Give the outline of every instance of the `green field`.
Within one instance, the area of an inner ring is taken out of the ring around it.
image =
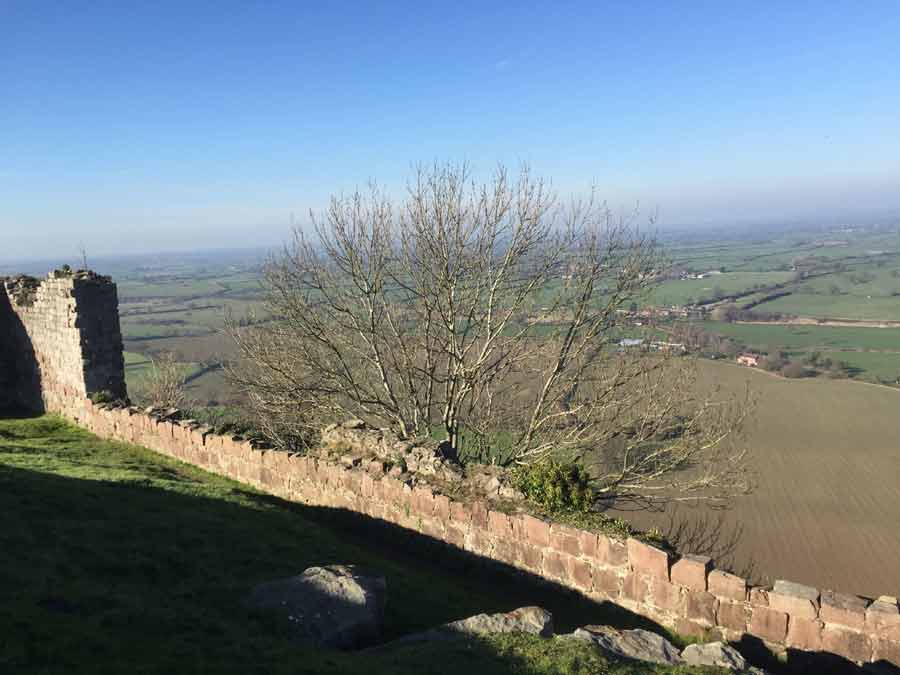
[[[707,321],[700,324],[705,331],[730,337],[737,340],[746,350],[765,353],[782,350],[787,352],[792,358],[802,359],[815,352],[826,358],[845,363],[850,367],[849,376],[873,382],[894,384],[900,376],[900,328],[888,328],[734,323]]]
[[[6,673],[77,674],[154,673],[426,674],[547,675],[563,674],[714,673],[717,669],[669,668],[627,661],[610,661],[584,642],[513,635],[481,640],[425,643],[364,654],[341,653],[294,644],[285,624],[268,614],[247,610],[242,601],[256,583],[297,574],[308,566],[336,563],[363,564],[387,576],[386,639],[391,639],[466,616],[537,603],[553,611],[560,632],[587,623],[650,626],[625,612],[494,572],[452,571],[432,554],[395,553],[333,523],[325,510],[287,503],[134,446],[102,441],[53,417],[0,420],[0,551],[0,671]]]
[[[793,293],[759,305],[753,309],[761,312],[778,313],[822,319],[844,319],[874,321],[900,321],[900,297],[870,297],[851,295],[839,295],[835,296],[815,294]]]
[[[715,274],[703,279],[690,279],[665,282],[655,289],[645,301],[649,304],[661,306],[690,304],[715,298],[717,294],[724,295],[747,292],[757,287],[783,283],[791,279],[793,273],[787,272],[768,271],[770,272],[735,272]]]
[[[816,348],[839,349],[866,349],[896,351],[900,352],[900,328],[880,328],[801,325],[751,324],[708,321],[702,324],[706,330],[737,338],[749,346],[759,348],[776,345],[791,349],[812,349]]]
[[[666,255],[675,269],[694,274],[725,270],[702,279],[668,280],[637,301],[640,306],[677,306],[713,300],[718,295],[742,294],[741,304],[762,300],[768,292],[752,292],[780,284],[792,294],[754,306],[755,313],[775,312],[803,317],[880,321],[900,320],[900,275],[900,235],[896,229],[840,229],[833,231],[747,233],[725,232],[672,239],[666,243]],[[234,357],[233,346],[222,333],[227,314],[266,320],[261,285],[262,254],[216,254],[151,259],[138,266],[123,263],[111,270],[119,285],[121,323],[127,350],[144,355],[171,350],[192,369],[197,363],[224,362]],[[731,327],[703,324],[739,339],[754,349],[900,351],[892,342],[894,333],[869,333],[862,328],[824,330],[824,327],[789,329],[780,326],[754,327]],[[864,355],[839,359],[854,365],[851,376],[878,381],[893,378],[895,360],[892,356]],[[220,373],[210,372],[192,383],[193,395],[201,402],[207,400],[234,402],[240,397],[228,389]],[[546,286],[535,300],[534,312],[552,304],[562,282],[558,280]],[[136,382],[147,366],[136,363],[128,365],[129,380]],[[624,327],[621,334],[630,336],[636,327]]]
[[[854,369],[860,371],[861,379],[890,384],[900,384],[900,352],[889,353],[879,352],[851,351],[842,351],[838,352],[823,352],[823,356],[828,356],[844,362]]]

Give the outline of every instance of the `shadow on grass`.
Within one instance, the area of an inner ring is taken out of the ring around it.
[[[35,410],[23,408],[16,406],[7,406],[3,407],[0,407],[0,420],[11,420],[32,419],[40,417],[44,414],[43,413]]]
[[[498,572],[443,560],[445,552],[428,547],[394,554],[381,529],[365,526],[358,536],[347,529],[360,526],[338,511],[303,507],[245,491],[222,479],[156,486],[146,481],[87,480],[0,464],[0,672],[290,672],[294,673],[459,672],[469,664],[471,672],[502,673],[554,672],[530,669],[515,649],[504,655],[478,641],[457,645],[435,646],[427,668],[420,667],[428,647],[407,648],[373,658],[311,649],[293,645],[290,626],[279,616],[247,609],[244,601],[251,587],[263,581],[295,575],[309,566],[351,562],[380,570],[387,577],[386,640],[481,612],[506,611],[522,605],[539,604],[553,611],[563,629],[588,622],[651,627],[648,622],[612,606],[601,606],[524,578],[502,579]]]

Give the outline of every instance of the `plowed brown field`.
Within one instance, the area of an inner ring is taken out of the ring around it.
[[[694,528],[685,547],[706,549],[730,561],[739,572],[751,566],[756,581],[787,579],[820,587],[866,595],[900,595],[900,390],[848,381],[812,380],[787,380],[729,364],[701,362],[703,376],[709,386],[716,382],[725,390],[741,392],[748,380],[758,399],[755,417],[748,429],[746,441],[753,450],[759,483],[753,494],[739,499],[729,511],[719,512],[706,507],[679,506],[664,513],[629,512],[625,515],[640,527],[659,526],[664,532],[682,523]]]

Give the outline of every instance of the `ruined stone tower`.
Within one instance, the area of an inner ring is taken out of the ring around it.
[[[61,410],[66,402],[105,392],[111,397],[124,399],[126,394],[122,340],[118,312],[117,290],[110,278],[97,275],[92,272],[53,271],[45,280],[22,276],[3,279],[0,295],[0,407],[18,406],[39,411]]]

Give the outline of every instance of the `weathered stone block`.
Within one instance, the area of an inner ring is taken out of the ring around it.
[[[685,618],[678,618],[675,623],[675,630],[678,634],[689,637],[700,638],[702,639],[706,637],[709,630],[708,627],[689,620]]]
[[[418,486],[413,489],[413,496],[412,507],[418,515],[425,517],[429,517],[433,514],[434,506],[434,493],[429,487]]]
[[[580,531],[578,536],[581,555],[587,558],[596,559],[598,547],[598,536],[596,533],[588,531]]]
[[[872,639],[866,634],[852,631],[837,627],[826,626],[822,633],[822,649],[837,654],[857,663],[863,663],[871,660],[873,652]]]
[[[517,543],[510,539],[495,539],[492,556],[496,560],[513,566],[517,563],[518,556]]]
[[[749,601],[751,605],[769,607],[768,592],[766,589],[759,587],[752,587],[749,592]]]
[[[542,562],[544,574],[553,580],[565,581],[568,575],[567,570],[568,566],[567,561],[568,556],[551,549],[547,549],[544,553]]]
[[[479,528],[471,528],[467,534],[466,545],[466,549],[480,555],[489,556],[493,548],[494,540],[486,531]]]
[[[646,603],[649,591],[649,576],[637,571],[632,571],[624,576],[622,584],[622,597],[636,603]]]
[[[823,623],[817,619],[807,619],[795,616],[791,616],[789,620],[787,637],[786,638],[786,646],[812,652],[821,651]]]
[[[707,591],[707,576],[712,567],[712,559],[706,556],[688,554],[683,556],[672,565],[671,572],[671,578],[673,582],[681,585],[693,590],[702,591]]]
[[[502,539],[506,539],[510,540],[514,538],[510,519],[507,514],[497,511],[491,510],[489,513],[489,530],[491,534]]]
[[[628,551],[624,542],[614,539],[602,534],[598,535],[597,561],[602,565],[610,567],[625,567],[628,563]]]
[[[708,573],[707,582],[709,592],[721,598],[725,598],[736,601],[742,601],[747,599],[747,585],[745,579],[718,569],[714,569]]]
[[[518,517],[520,522],[520,526],[524,534],[524,538],[531,544],[535,546],[542,547],[549,546],[550,540],[550,524],[543,520],[528,514],[522,514]]]
[[[540,574],[542,570],[544,548],[533,545],[526,541],[519,542],[519,561],[522,567],[534,573]]]
[[[593,574],[593,593],[600,596],[603,599],[614,600],[618,598],[622,591],[623,583],[623,578],[612,569],[605,567],[594,567]]]
[[[592,589],[592,566],[590,562],[571,556],[568,560],[568,578],[575,587],[584,592],[590,592]]]
[[[683,611],[684,597],[683,589],[678,585],[666,581],[657,577],[652,577],[650,587],[650,600],[655,607],[671,612],[679,612]]]
[[[633,569],[659,578],[669,580],[669,563],[668,554],[664,551],[634,538],[630,538],[626,541],[628,552],[628,559]]]
[[[552,523],[550,530],[550,546],[557,551],[564,553],[571,556],[576,556],[580,555],[579,532],[573,528],[562,524]]]
[[[459,527],[459,525],[455,523],[451,523],[445,528],[444,539],[447,543],[461,549],[465,548],[466,530]]]
[[[443,521],[447,521],[450,517],[449,513],[450,509],[450,499],[446,495],[436,494],[434,497],[434,516]]]
[[[736,602],[720,599],[717,609],[716,618],[716,624],[729,630],[742,633],[747,631],[748,626],[750,619],[750,606],[745,602]]]
[[[488,525],[488,517],[489,509],[487,503],[483,501],[476,501],[471,503],[470,507],[471,519],[472,523],[477,527],[483,529],[487,529]]]
[[[777,579],[773,590],[769,594],[769,606],[773,609],[787,613],[795,617],[814,619],[818,617],[818,606],[819,592],[815,588],[792,582]]]
[[[821,592],[820,619],[826,623],[838,625],[860,630],[864,628],[865,622],[867,602],[858,596],[848,595],[826,590]]]
[[[459,502],[454,501],[450,503],[450,518],[455,522],[467,525],[471,522],[471,511],[466,503]]]
[[[900,642],[900,608],[896,597],[890,596],[881,596],[872,603],[866,610],[866,630],[880,638]]]
[[[688,591],[686,594],[686,615],[688,619],[702,625],[710,627],[716,624],[716,612],[718,601],[716,597],[711,594],[704,591]]]
[[[783,643],[786,637],[788,617],[787,613],[762,606],[752,606],[751,619],[748,628],[748,632],[753,635],[771,642]]]
[[[876,639],[873,644],[873,655],[872,660],[876,662],[882,662],[891,664],[900,670],[900,641],[887,640],[881,639]]]

